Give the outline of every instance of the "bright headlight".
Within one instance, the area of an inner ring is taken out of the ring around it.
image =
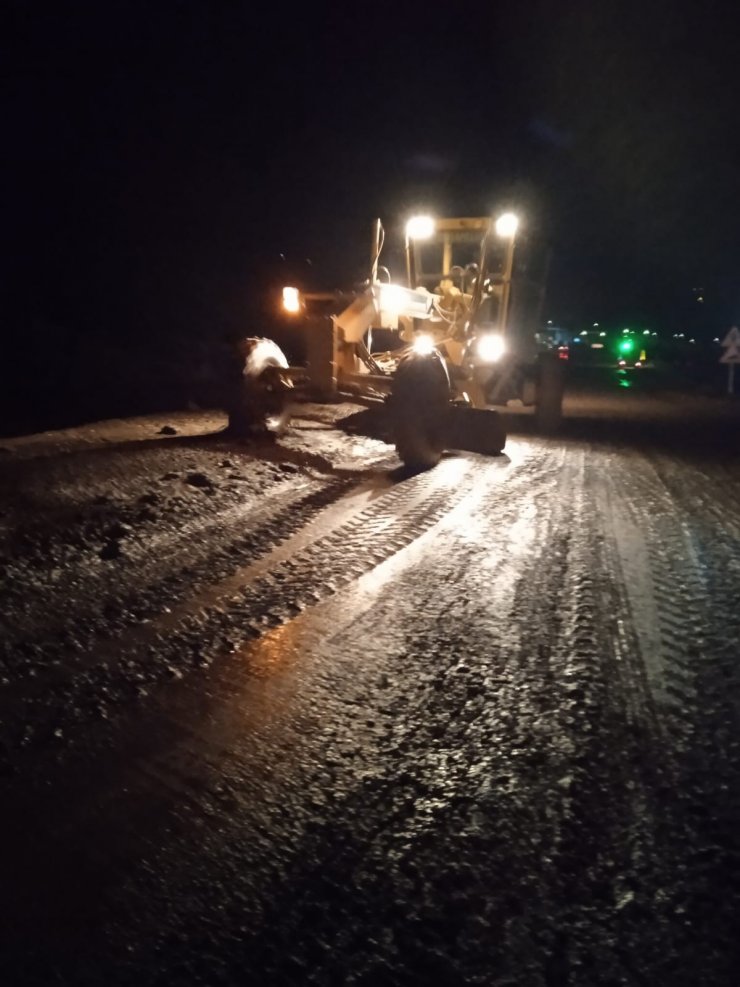
[[[432,217],[423,215],[419,215],[409,219],[406,225],[406,235],[408,239],[412,239],[421,240],[430,238],[435,233],[435,223]]]
[[[504,213],[495,221],[495,229],[498,236],[505,239],[513,238],[517,231],[519,223],[518,217],[512,213]]]
[[[282,290],[282,302],[283,308],[287,313],[295,314],[299,312],[301,307],[300,294],[299,290],[294,287],[284,287]]]
[[[427,334],[422,333],[415,337],[412,344],[412,349],[417,355],[427,356],[434,352],[435,348],[435,343],[433,337]]]
[[[501,335],[493,333],[490,333],[479,336],[476,342],[476,352],[478,357],[482,362],[491,363],[498,361],[504,353],[506,348],[504,340]]]

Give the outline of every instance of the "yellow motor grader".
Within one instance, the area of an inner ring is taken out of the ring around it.
[[[503,418],[494,409],[514,400],[534,407],[539,426],[551,431],[560,423],[564,371],[555,351],[540,347],[532,301],[541,301],[543,286],[518,259],[517,218],[509,212],[498,217],[434,219],[418,215],[407,222],[405,233],[405,284],[393,279],[381,259],[386,234],[379,219],[373,225],[369,279],[354,292],[303,292],[291,285],[282,289],[282,309],[305,333],[306,367],[290,367],[280,348],[268,338],[251,338],[243,341],[240,391],[229,410],[231,427],[237,434],[257,429],[279,430],[288,423],[290,404],[300,389],[323,401],[347,398],[365,404],[386,403],[399,458],[411,469],[434,467],[446,448],[463,448],[493,454],[501,453],[507,440]]]

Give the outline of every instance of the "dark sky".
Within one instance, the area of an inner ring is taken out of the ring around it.
[[[708,329],[740,318],[740,156],[736,139],[739,35],[723,4],[652,2],[553,2],[462,4],[301,5],[234,2],[24,3],[5,2],[3,326],[12,334],[39,320],[86,332],[130,334],[231,331],[249,322],[265,269],[281,251],[291,258],[309,257],[324,280],[344,281],[363,272],[371,218],[381,214],[391,232],[419,205],[437,212],[479,214],[507,205],[519,209],[527,228],[550,241],[554,255],[548,310],[554,319],[616,321],[639,319],[675,324],[703,318]],[[698,312],[691,289],[702,285],[708,302]]]

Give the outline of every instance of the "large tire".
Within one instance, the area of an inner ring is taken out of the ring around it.
[[[562,423],[562,407],[565,384],[565,368],[562,361],[554,354],[541,354],[538,363],[535,414],[536,423],[539,431],[549,434],[556,432]]]
[[[243,437],[269,433],[281,434],[287,426],[291,413],[288,399],[292,385],[284,371],[288,368],[288,363],[282,351],[273,341],[266,338],[252,337],[243,341],[239,346],[241,370],[229,408],[229,431],[235,435]]]
[[[393,432],[397,452],[404,465],[413,470],[425,470],[437,465],[446,447],[450,392],[449,377],[443,360],[439,354],[420,355],[412,352],[401,360],[394,376],[390,405],[392,413]]]

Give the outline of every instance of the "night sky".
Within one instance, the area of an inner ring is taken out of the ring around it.
[[[553,2],[422,5],[382,4],[302,5],[300,17],[286,4],[158,2],[4,3],[3,334],[10,341],[33,330],[132,339],[252,331],[258,297],[282,252],[291,262],[309,257],[321,283],[343,284],[366,273],[370,219],[381,214],[392,234],[418,206],[442,214],[479,214],[510,205],[522,214],[526,228],[551,243],[554,258],[546,313],[556,321],[645,322],[677,329],[690,322],[713,334],[740,317],[740,155],[736,136],[740,36],[723,4],[655,1],[645,3]],[[696,286],[704,291],[704,306],[695,302]]]

